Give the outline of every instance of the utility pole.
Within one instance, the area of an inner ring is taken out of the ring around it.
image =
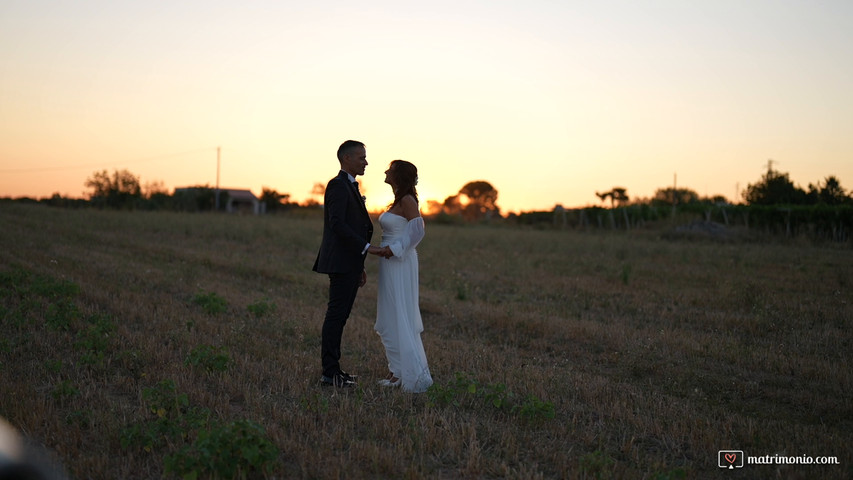
[[[215,211],[219,212],[220,203],[219,198],[220,200],[220,191],[219,187],[220,175],[220,155],[221,147],[217,147],[217,164],[216,179],[215,202]]]
[[[672,215],[674,219],[676,212],[676,206],[678,202],[677,181],[677,171],[674,174],[672,194]]]
[[[673,205],[675,206],[677,203],[678,196],[677,195],[677,173],[678,172],[674,173],[673,188]]]

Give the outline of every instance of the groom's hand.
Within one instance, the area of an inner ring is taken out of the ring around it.
[[[381,247],[373,246],[368,247],[368,253],[375,255],[380,256],[387,259],[393,256],[393,253],[389,246]]]

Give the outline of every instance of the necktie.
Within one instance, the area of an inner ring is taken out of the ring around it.
[[[365,199],[361,194],[358,182],[352,182],[356,190],[359,197],[362,201],[364,204]]]

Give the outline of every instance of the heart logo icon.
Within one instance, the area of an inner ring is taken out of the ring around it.
[[[725,457],[724,455],[725,460],[731,464],[734,464],[737,459],[737,455],[733,453],[731,454],[725,454]]]

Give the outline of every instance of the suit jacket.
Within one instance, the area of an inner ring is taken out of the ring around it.
[[[313,267],[314,271],[321,273],[349,273],[363,270],[366,253],[361,253],[370,241],[373,233],[373,225],[361,196],[350,181],[346,172],[341,171],[339,175],[328,182],[324,197],[324,227],[321,245]]]

